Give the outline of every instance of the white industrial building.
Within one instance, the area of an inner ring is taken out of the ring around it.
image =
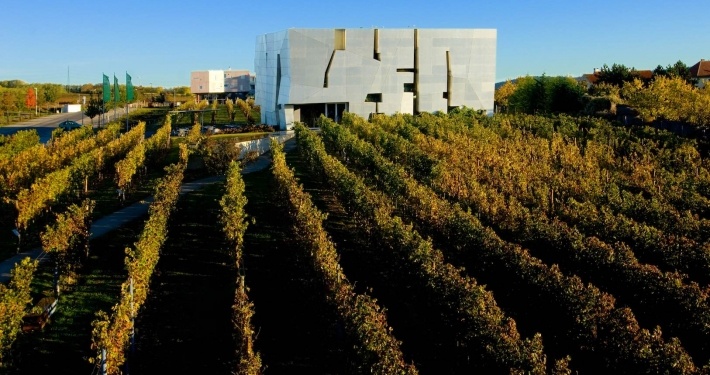
[[[253,94],[254,78],[248,70],[208,70],[204,71],[195,71],[191,72],[191,76],[190,85],[191,93],[196,95],[198,100],[202,98],[214,99],[231,98],[244,98],[248,95]]]
[[[462,106],[482,110],[490,114],[493,112],[497,33],[495,29],[360,29],[291,29],[259,36],[256,41],[255,70],[257,78],[255,93],[256,102],[261,108],[261,120],[264,124],[277,125],[284,129],[290,128],[295,121],[310,123],[323,114],[338,121],[344,110],[367,118],[374,113],[392,114],[396,113],[447,112],[451,109]]]

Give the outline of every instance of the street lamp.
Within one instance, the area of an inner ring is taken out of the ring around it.
[[[37,117],[38,113],[37,105],[38,101],[38,91],[36,87],[34,87],[35,93],[35,114]]]

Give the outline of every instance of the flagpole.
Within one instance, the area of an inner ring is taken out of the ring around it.
[[[117,85],[117,80],[114,72],[114,121],[116,121],[117,117],[117,98],[118,100],[116,93],[118,92]]]
[[[100,129],[102,125],[103,115],[105,111],[105,104],[103,99],[104,95],[104,90],[106,89],[102,87],[102,91],[101,96],[102,94],[101,101],[102,105],[101,107],[101,111],[99,115],[99,129]]]
[[[129,110],[128,106],[129,98],[129,89],[128,74],[126,71],[126,79],[127,77],[126,84],[126,131],[130,130],[129,129]]]
[[[105,87],[103,87],[103,83],[102,82],[101,104],[102,102],[101,111],[99,115],[99,129],[100,129],[102,124],[103,114],[105,111],[105,106],[103,98],[104,98],[104,93]]]
[[[134,89],[131,76],[126,72],[126,128],[128,131],[129,123],[129,103],[134,100]]]
[[[102,111],[100,119],[100,124],[102,119],[105,125],[106,122],[106,116],[105,105],[110,101],[111,95],[111,90],[109,78],[104,73],[103,76],[102,99]]]

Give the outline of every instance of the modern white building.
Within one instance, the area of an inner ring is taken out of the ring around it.
[[[198,96],[198,101],[201,97],[214,98],[227,98],[245,97],[252,92],[254,80],[248,70],[208,70],[206,71],[195,71],[191,72],[190,88],[192,93]]]
[[[259,36],[256,41],[255,72],[257,78],[255,96],[256,102],[261,108],[261,120],[263,124],[278,125],[282,129],[290,128],[296,121],[310,123],[323,114],[338,121],[345,110],[366,118],[375,113],[392,114],[396,113],[447,112],[453,108],[464,106],[493,113],[497,34],[496,29],[291,29]]]

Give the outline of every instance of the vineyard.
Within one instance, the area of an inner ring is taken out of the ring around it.
[[[121,135],[117,128],[66,134],[45,147],[25,133],[0,145],[0,188],[15,224],[27,238],[34,234],[54,262],[23,261],[16,266],[10,283],[0,286],[0,370],[23,375],[61,367],[72,373],[262,373],[430,374],[497,373],[532,374],[710,374],[710,161],[695,141],[647,127],[625,127],[592,117],[513,115],[482,116],[467,109],[445,114],[374,116],[370,121],[346,113],[339,124],[322,117],[317,132],[296,124],[296,139],[285,146],[272,142],[271,167],[244,175],[236,161],[224,166],[225,178],[199,192],[177,195],[182,181],[204,173],[206,141],[196,125],[183,143],[170,141],[170,118],[146,140],[144,123]],[[155,187],[148,217],[100,240],[88,240],[92,217],[108,210],[91,195],[101,181],[135,199],[142,184]],[[53,287],[52,272],[59,272],[60,309],[42,332],[20,333],[21,319],[41,293]],[[58,145],[73,152],[57,154]]]

